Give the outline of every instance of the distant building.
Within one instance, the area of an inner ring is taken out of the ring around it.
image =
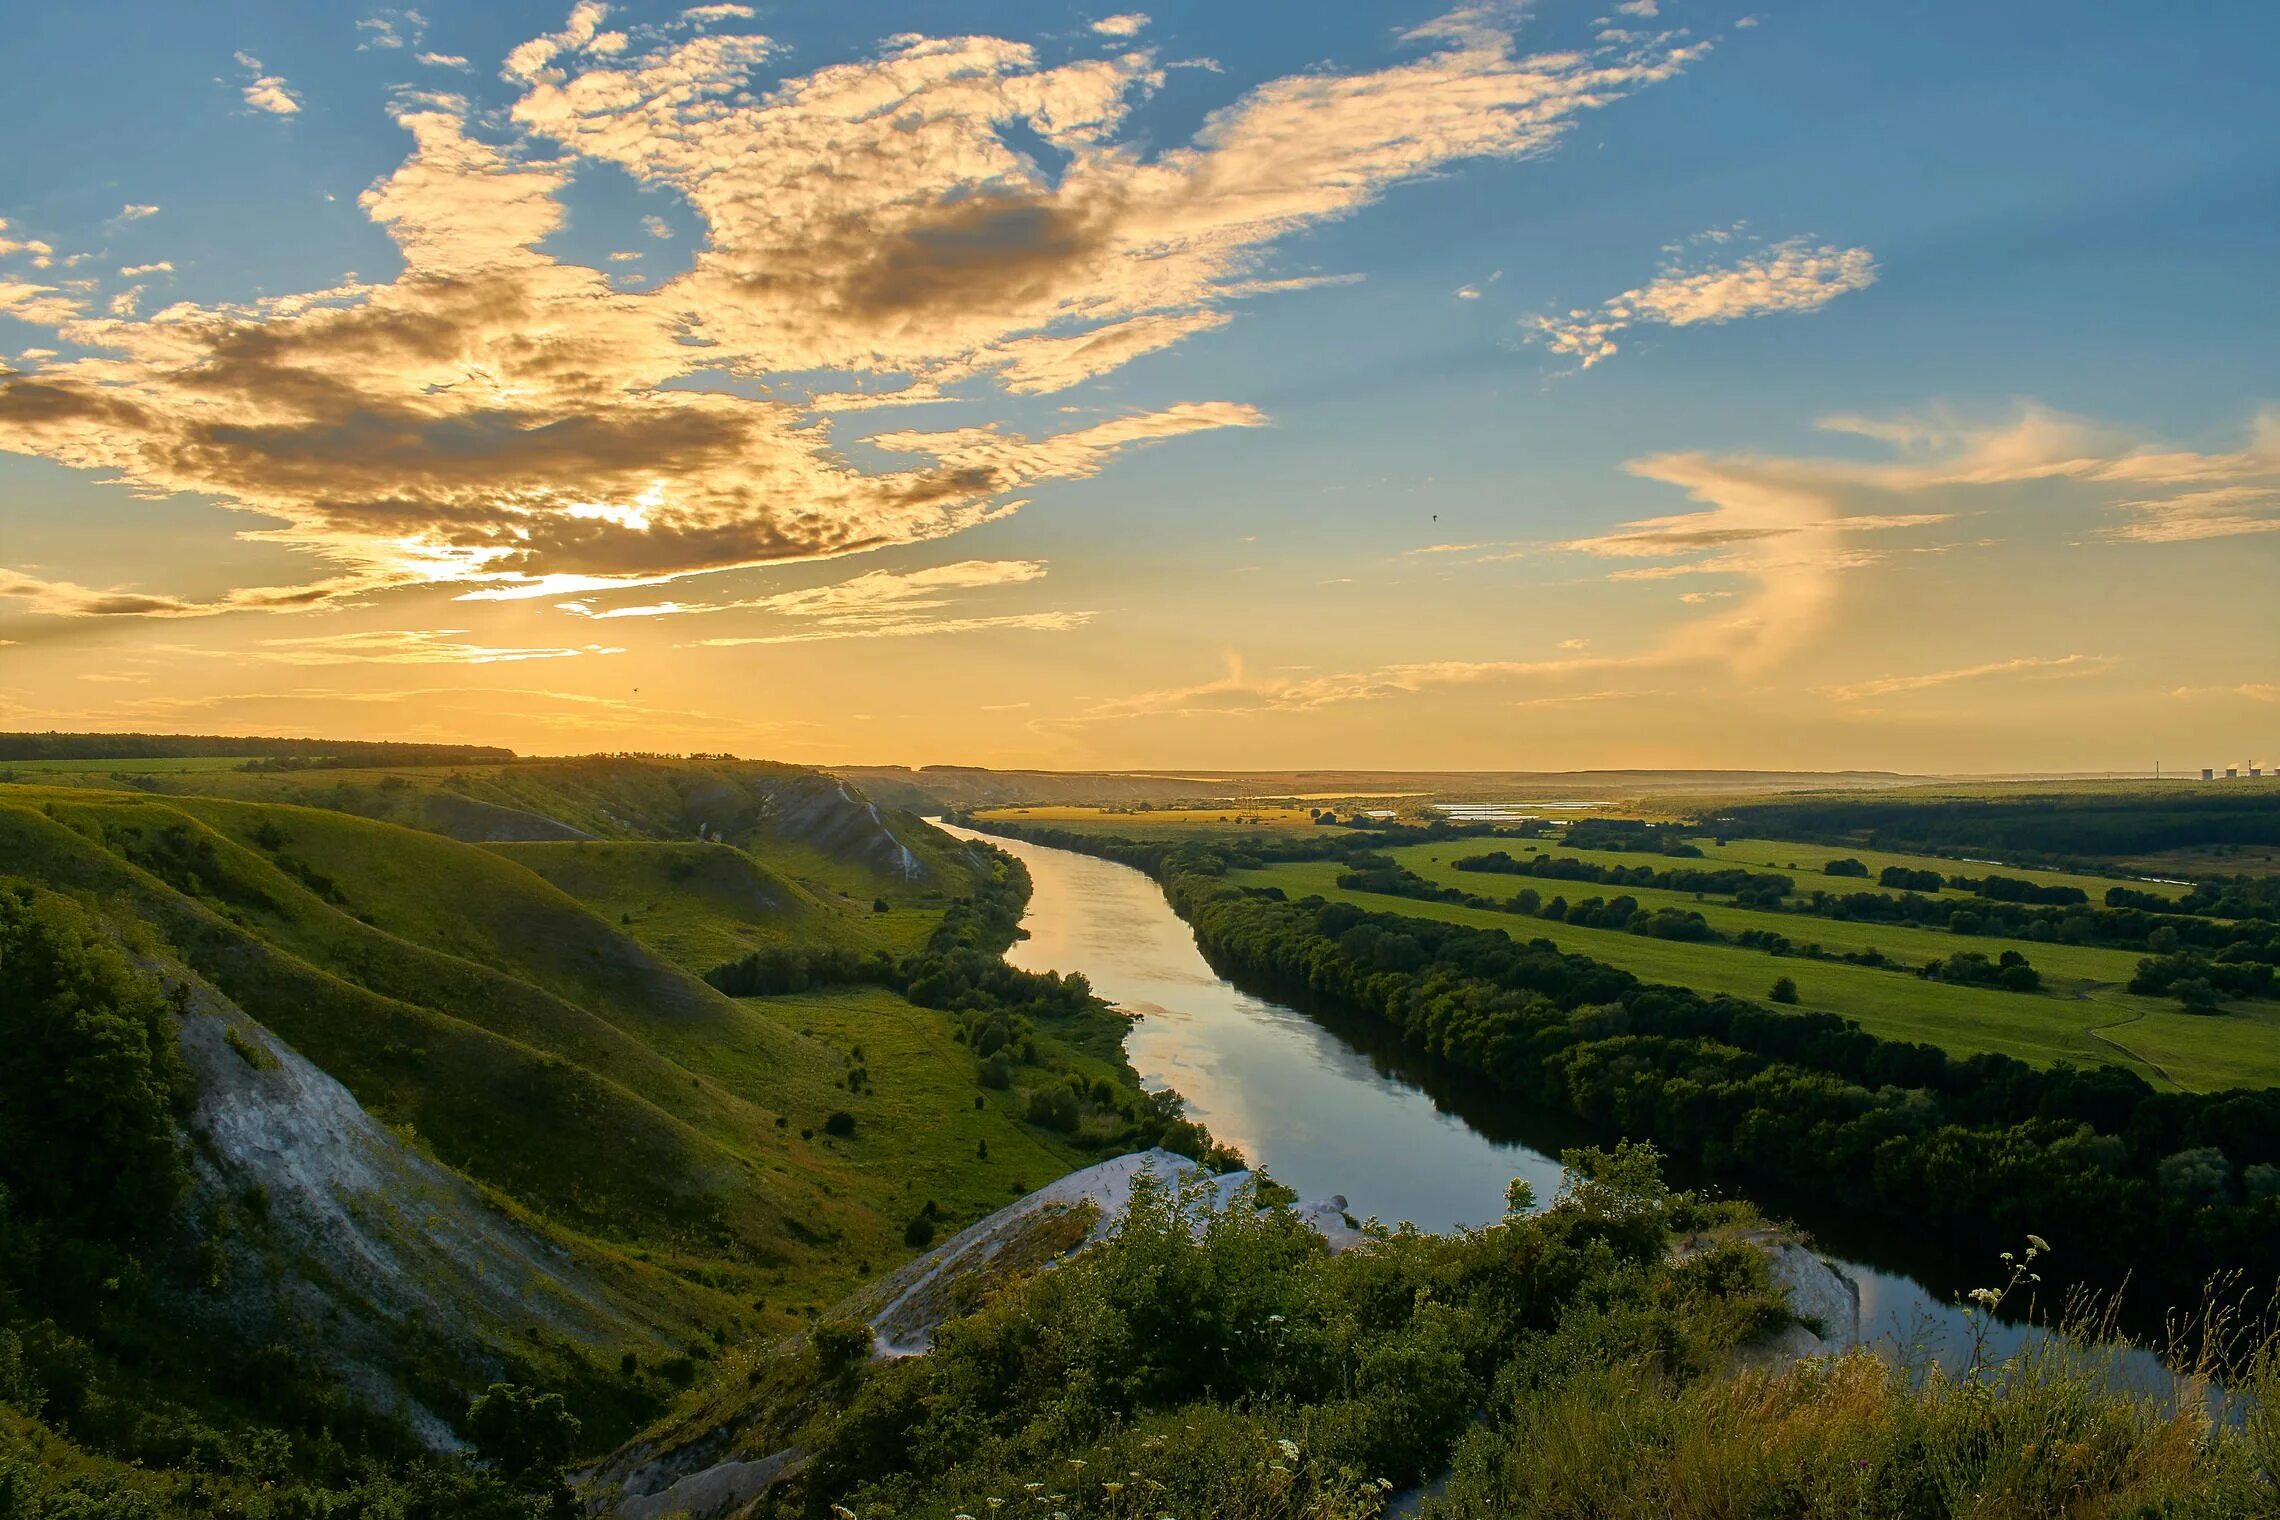
[[[2206,782],[2214,779],[2214,769],[2205,767],[2201,771],[2201,779]]]
[[[2225,774],[2226,779],[2238,779],[2239,771],[2237,767],[2226,767]]]

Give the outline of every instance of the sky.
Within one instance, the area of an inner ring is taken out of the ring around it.
[[[2185,770],[2280,760],[2280,118],[2268,96],[2280,14],[2261,0],[1864,6],[1683,0],[1516,4],[907,4],[120,3],[12,17],[0,153],[0,727],[469,740],[534,752],[721,751],[802,761],[1103,768],[1858,768],[1947,773]]]

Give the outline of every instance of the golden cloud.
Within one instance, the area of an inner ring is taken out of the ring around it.
[[[408,91],[396,109],[413,151],[360,202],[403,252],[401,276],[228,306],[178,303],[146,316],[91,316],[80,299],[44,284],[0,284],[0,313],[58,329],[86,355],[0,378],[0,447],[104,475],[146,495],[194,491],[265,522],[244,535],[305,551],[325,564],[313,601],[438,581],[489,595],[555,595],[942,538],[1011,508],[1010,492],[1095,473],[1126,447],[1266,419],[1240,402],[1195,401],[1032,439],[997,425],[887,432],[869,441],[914,459],[906,468],[859,469],[834,445],[834,413],[943,395],[961,383],[1034,394],[1067,388],[1227,323],[1227,302],[1306,284],[1267,277],[1271,245],[1459,159],[1545,152],[1576,118],[1679,71],[1701,48],[1664,41],[1527,57],[1507,30],[1470,14],[1416,34],[1417,57],[1373,73],[1314,73],[1268,83],[1210,116],[1193,144],[1153,154],[1120,136],[1130,104],[1164,77],[1145,48],[1046,66],[1028,44],[987,37],[893,39],[877,56],[766,84],[757,75],[777,44],[711,30],[741,8],[705,5],[644,50],[589,0],[559,30],[510,51],[513,137],[495,141],[457,96]],[[702,233],[692,269],[639,292],[540,250],[563,217],[560,195],[579,162],[606,162],[684,201]],[[1008,141],[1018,124],[1066,159],[1051,169]],[[32,594],[41,611],[98,610],[96,600]],[[818,395],[775,381],[820,373],[845,378]],[[231,609],[155,596],[152,612]]]

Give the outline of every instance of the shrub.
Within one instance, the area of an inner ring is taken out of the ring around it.
[[[503,1383],[494,1383],[469,1406],[467,1428],[478,1453],[511,1479],[531,1488],[559,1486],[561,1470],[571,1458],[581,1426],[560,1395]]]
[[[1769,995],[1772,1001],[1783,1004],[1796,1004],[1799,1000],[1799,990],[1793,978],[1783,975],[1773,983]]]
[[[835,1376],[865,1361],[873,1348],[873,1335],[869,1325],[858,1319],[832,1319],[818,1324],[813,1332],[813,1341],[820,1364],[827,1375]]]
[[[823,1126],[824,1131],[827,1135],[843,1138],[854,1135],[857,1127],[857,1121],[851,1113],[843,1110],[835,1110],[826,1117]]]

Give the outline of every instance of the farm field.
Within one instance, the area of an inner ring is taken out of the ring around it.
[[[2280,1067],[2280,1009],[2268,1004],[2239,1005],[2254,1012],[2203,1020],[2169,1012],[2175,1005],[2106,988],[2080,990],[2073,995],[2011,993],[1923,981],[1903,972],[1769,955],[1728,945],[1660,941],[1618,930],[1588,929],[1497,912],[1341,889],[1334,884],[1341,865],[1308,861],[1236,873],[1230,878],[1248,886],[1277,886],[1293,897],[1316,894],[1383,913],[1427,918],[1505,932],[1520,940],[1546,938],[1566,950],[1594,957],[1647,980],[1763,1001],[1775,977],[1789,975],[1798,985],[1801,1009],[1838,1013],[1883,1037],[1937,1044],[1957,1054],[1999,1052],[2040,1066],[2066,1061],[2126,1065],[2158,1085],[2204,1089],[2266,1084]],[[2141,1029],[2153,1043],[2144,1053],[2137,1044]]]
[[[0,776],[12,775],[26,778],[131,776],[165,774],[205,774],[235,770],[260,756],[250,754],[241,756],[160,756],[129,758],[44,759],[0,761]]]
[[[1552,839],[1516,840],[1490,838],[1454,840],[1430,847],[1450,859],[1500,848],[1518,856],[1529,850],[1610,865],[1733,867],[1786,872],[1796,876],[1800,892],[1876,890],[1875,875],[1891,865],[1947,875],[1983,875],[1990,871],[2047,885],[2075,886],[2098,904],[2107,889],[2118,884],[2168,897],[2183,896],[2188,886],[2121,875],[2110,877],[2047,869],[1983,864],[1945,857],[1754,838],[1730,838],[1721,846],[1708,834],[1689,839],[1704,851],[1700,858],[1574,848]],[[1142,839],[1172,835],[1223,839],[1265,833],[1350,834],[1354,831],[1315,824],[1305,808],[1225,808],[1139,811],[1077,806],[1036,806],[983,809],[979,817]],[[1847,857],[1860,860],[1872,873],[1867,879],[1823,876],[1822,869],[1828,861]],[[1971,894],[1943,890],[1929,895],[1962,902]],[[1595,816],[1633,816],[1635,809]]]
[[[2047,869],[1984,864],[1945,857],[1754,838],[1730,838],[1721,846],[1709,835],[1689,838],[1704,851],[1699,859],[1568,847],[1553,840],[1489,841],[1472,848],[1470,840],[1437,847],[1451,859],[1500,847],[1517,856],[1533,843],[1541,854],[1572,857],[1606,865],[1715,868],[1732,867],[1778,871],[1795,876],[1801,894],[1817,889],[1833,892],[1877,891],[1876,876],[1887,867],[1937,871],[1944,875],[1982,876],[1990,872],[2052,886],[2072,886],[2082,889],[2094,905],[2102,902],[2106,889],[2119,885],[2175,899],[2190,890],[2186,885],[2124,877],[2104,877]],[[1840,857],[1860,860],[1871,872],[1867,878],[1825,876],[1823,866]],[[1972,894],[1946,889],[1925,895],[1958,902],[1968,901]]]
[[[1351,834],[1343,827],[1318,825],[1304,807],[1229,807],[1219,808],[1129,810],[1110,808],[1042,805],[985,809],[977,817],[1140,839],[1152,839],[1170,836],[1222,839],[1266,833]]]
[[[1546,898],[1561,895],[1572,903],[1587,897],[1632,896],[1644,909],[1667,908],[1699,912],[1713,928],[1728,935],[1753,930],[1783,934],[1799,946],[1814,942],[1833,952],[1879,950],[1910,968],[1963,951],[1977,950],[1993,959],[2004,949],[2020,950],[2058,991],[2072,991],[2068,982],[2118,986],[2128,982],[2143,956],[2134,951],[1984,936],[1960,936],[1941,928],[1833,919],[1814,915],[1738,907],[1732,903],[1665,889],[1623,887],[1456,869],[1453,862],[1472,852],[1443,845],[1404,846],[1385,853],[1434,883],[1493,898],[1507,898],[1526,885]]]

